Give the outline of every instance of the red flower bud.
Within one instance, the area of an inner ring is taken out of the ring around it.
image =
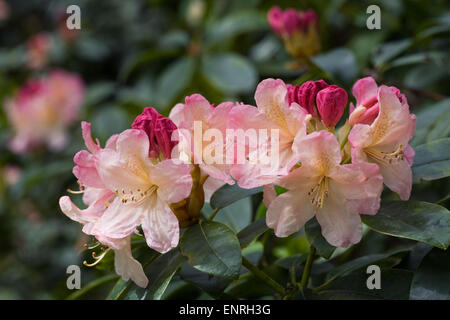
[[[150,145],[149,148],[149,157],[154,158],[159,157],[161,153],[168,160],[171,156],[171,152],[173,148],[177,143],[177,141],[172,141],[171,138],[172,132],[177,129],[176,125],[172,121],[172,120],[161,115],[153,107],[146,107],[141,114],[134,121],[132,125],[132,129],[139,129],[145,131],[148,136]]]
[[[288,101],[290,105],[293,101],[297,103],[302,107],[310,114],[314,116],[318,116],[317,109],[315,103],[317,93],[323,89],[329,86],[326,82],[322,80],[316,81],[308,81],[304,83],[300,86],[294,86],[288,85]]]
[[[332,85],[322,90],[317,94],[316,101],[318,111],[324,123],[327,127],[331,127],[336,125],[341,118],[344,112],[348,99],[347,93],[344,89],[334,85]]]

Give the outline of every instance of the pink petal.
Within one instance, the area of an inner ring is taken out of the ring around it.
[[[191,173],[190,175],[191,166],[186,164],[178,164],[170,159],[160,162],[149,170],[149,175],[152,183],[158,186],[157,192],[159,197],[168,203],[176,203],[188,197],[191,191],[193,183]]]
[[[179,226],[177,218],[167,204],[159,198],[155,197],[150,208],[146,210],[142,218],[142,226],[148,246],[153,249],[161,253],[164,253],[177,246],[179,238]]]
[[[329,243],[335,246],[342,247],[347,247],[351,244],[358,243],[362,237],[362,226],[359,214],[352,209],[350,205],[346,204],[346,200],[338,197],[331,192],[324,203],[324,208],[318,210],[316,217],[322,229],[322,234]]]
[[[375,80],[371,77],[367,77],[359,80],[355,83],[352,89],[352,93],[356,100],[356,106],[364,105],[367,108],[373,104],[375,98],[376,102],[377,91],[378,87]]]
[[[126,237],[128,238],[123,239],[123,244],[119,250],[115,250],[115,261],[114,259],[115,271],[116,273],[121,276],[124,281],[131,279],[139,286],[143,288],[147,287],[148,283],[148,279],[144,272],[142,265],[132,256],[131,247],[130,241],[131,237]]]
[[[266,222],[269,227],[274,229],[276,237],[286,237],[300,230],[305,223],[314,216],[314,211],[309,198],[306,192],[290,191],[282,194],[272,201],[267,211]]]

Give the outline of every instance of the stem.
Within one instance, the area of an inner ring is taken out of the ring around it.
[[[218,212],[219,210],[219,208],[215,208],[211,215],[209,216],[208,220],[211,221],[212,221]]]
[[[244,257],[242,257],[242,262],[245,267],[256,277],[266,283],[266,284],[272,288],[282,296],[285,296],[286,292],[284,288],[277,282],[264,272],[260,270],[254,265]]]
[[[309,252],[305,265],[300,284],[301,291],[302,290],[307,286],[309,278],[311,271],[312,263],[313,263],[316,251],[316,249],[315,247],[311,245],[310,248]]]

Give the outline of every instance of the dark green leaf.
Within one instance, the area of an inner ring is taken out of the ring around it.
[[[182,279],[196,286],[215,298],[221,298],[222,294],[225,289],[232,281],[232,279],[209,275],[203,272],[201,272],[195,269],[188,264],[184,264],[180,272]]]
[[[363,222],[375,231],[393,236],[415,240],[427,243],[440,248],[446,249],[450,243],[450,212],[444,207],[431,203],[416,201],[394,201],[384,204],[378,213],[373,216],[361,216]]]
[[[247,246],[254,240],[263,233],[268,230],[265,217],[262,218],[254,222],[247,227],[245,228],[237,234],[240,244],[240,246],[243,248]]]
[[[252,208],[251,201],[250,197],[248,197],[237,201],[226,207],[221,209],[219,213],[216,216],[214,220],[225,224],[230,227],[233,231],[238,232],[247,226],[251,222],[252,212]],[[214,211],[209,204],[205,204],[203,211],[207,217]]]
[[[334,80],[341,81],[346,84],[351,83],[355,79],[357,72],[357,68],[355,58],[353,52],[348,49],[344,48],[338,48],[331,51],[318,55],[313,58],[314,63],[319,67],[330,75]]]
[[[450,252],[434,248],[429,253],[423,260],[415,274],[411,285],[410,298],[416,300],[450,300]]]
[[[336,248],[328,243],[322,235],[321,231],[321,227],[318,223],[316,217],[308,221],[305,226],[305,231],[308,242],[314,246],[317,250],[317,254],[327,259],[329,259],[333,253]]]
[[[388,62],[410,47],[412,43],[412,39],[404,39],[395,41],[383,44],[376,49],[373,60],[374,64],[378,67],[380,67]]]
[[[132,286],[128,291],[126,295],[126,299],[134,300],[138,299],[142,300],[146,299],[149,300],[159,300],[167,287],[173,276],[181,264],[185,261],[185,257],[181,254],[180,249],[176,248],[160,256],[153,261],[144,269],[149,281],[148,287],[144,289],[139,287],[134,284]]]
[[[160,107],[165,107],[169,105],[188,85],[192,78],[194,74],[195,68],[195,59],[189,55],[185,57],[181,58],[168,66],[160,76],[157,82],[157,102]]]
[[[180,241],[180,247],[182,254],[188,258],[191,265],[200,271],[213,275],[225,277],[238,277],[241,265],[241,252],[238,239],[236,235],[230,228],[223,224],[211,221],[206,221],[191,227],[184,233]]]
[[[240,188],[237,184],[231,185],[226,184],[214,192],[214,193],[211,197],[210,203],[212,208],[223,208],[241,199],[245,198],[249,196],[263,191],[263,187],[259,187],[251,189],[246,189]]]
[[[229,15],[210,26],[207,30],[206,40],[210,43],[208,44],[223,42],[230,38],[242,33],[255,31],[268,29],[268,25],[266,16],[264,13],[255,11],[239,11]]]
[[[234,93],[245,93],[253,91],[256,85],[257,77],[257,73],[251,62],[244,57],[233,53],[224,53],[211,56],[206,56],[203,62],[202,71],[204,75],[211,83],[215,87],[222,92],[231,94]]]
[[[413,274],[412,272],[406,270],[386,269],[382,269],[380,274],[381,280],[381,289],[368,289],[367,284],[367,280],[370,275],[366,273],[366,270],[357,271],[339,279],[337,279],[321,292],[319,298],[334,299],[386,299],[405,300],[409,298],[409,290]]]
[[[415,154],[413,166],[412,166],[414,181],[419,182],[422,180],[434,180],[450,176],[450,138],[445,138],[421,145],[415,148]]]

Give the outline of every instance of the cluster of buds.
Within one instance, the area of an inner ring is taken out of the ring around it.
[[[291,8],[284,11],[282,11],[279,7],[275,6],[268,11],[268,20],[270,25],[274,31],[283,41],[288,52],[296,59],[303,60],[315,55],[320,51],[320,41],[318,25],[318,19],[316,14],[313,10],[309,10],[302,12]]]
[[[340,120],[344,112],[348,100],[348,96],[345,90],[335,85],[328,85],[324,80],[320,80],[316,81],[308,81],[299,86],[287,85],[288,95],[288,100],[290,104],[294,102],[301,106],[314,118],[321,119],[323,123],[326,127],[334,127]]]

